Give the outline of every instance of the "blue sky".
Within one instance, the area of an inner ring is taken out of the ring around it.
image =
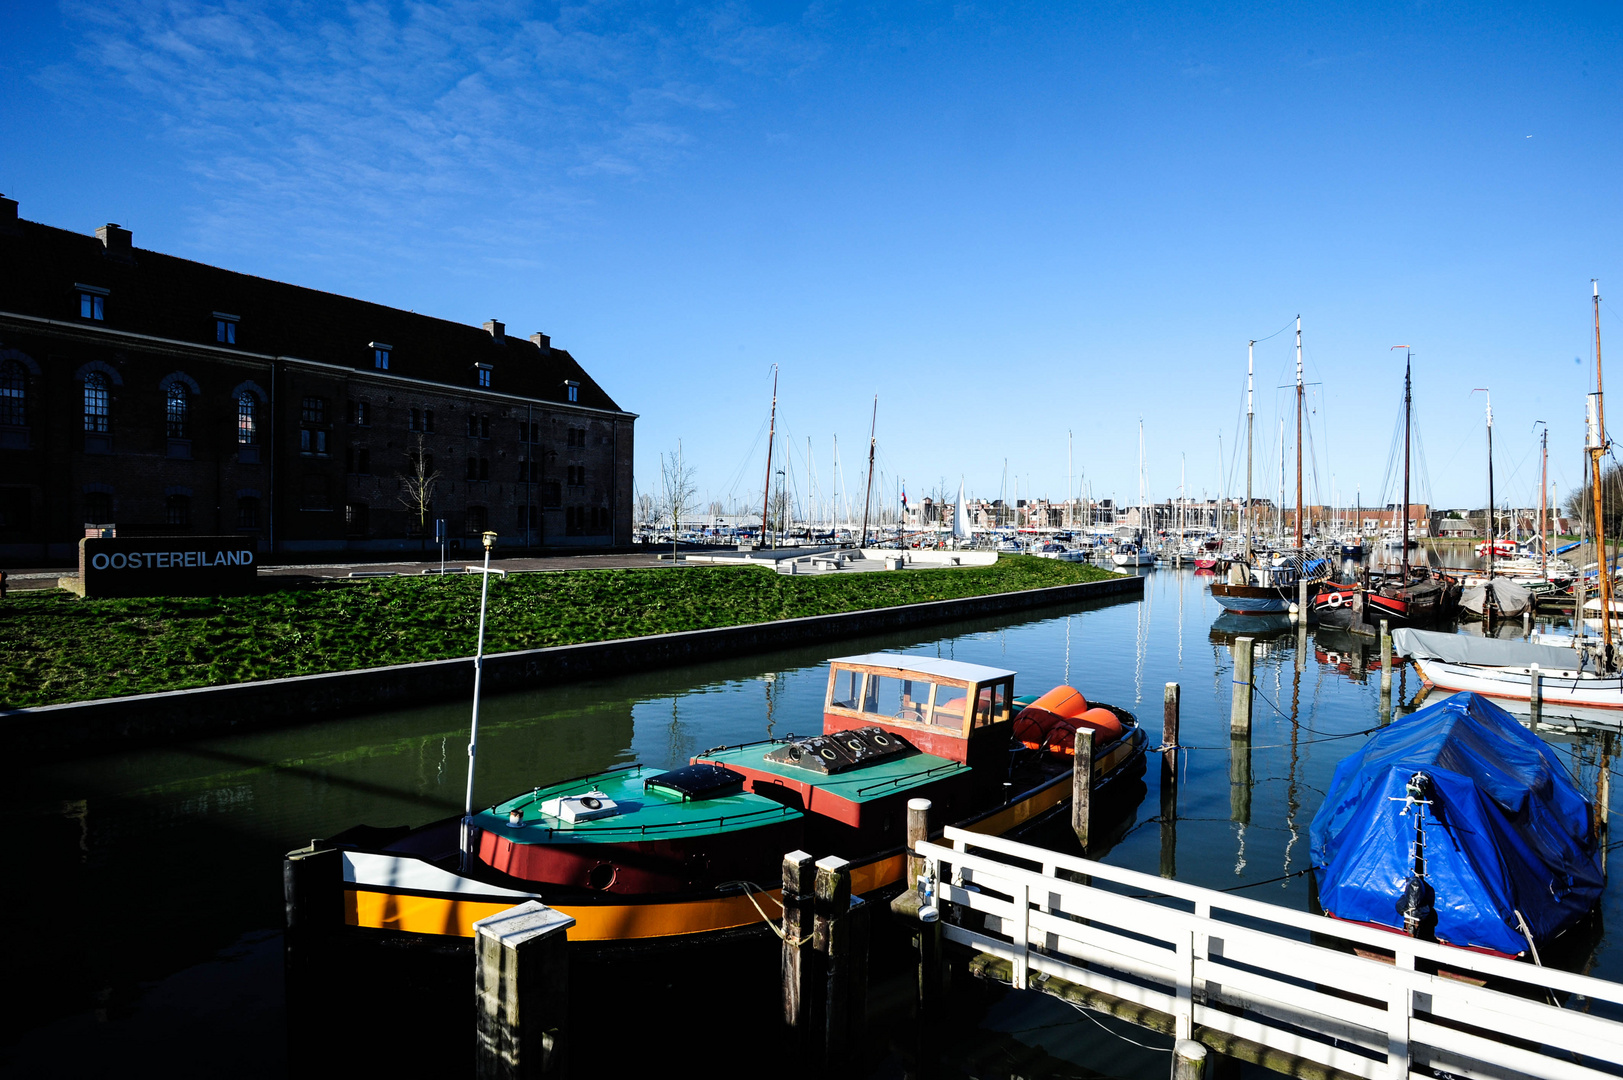
[[[1601,279],[1603,330],[1623,366],[1619,9],[1603,6],[1372,5],[544,4],[75,3],[8,6],[0,18],[0,187],[30,219],[85,232],[117,220],[145,247],[476,324],[493,317],[570,349],[638,421],[638,487],[656,488],[660,454],[681,443],[703,496],[758,505],[772,364],[781,367],[780,423],[802,499],[809,437],[818,496],[830,494],[832,437],[839,436],[845,487],[856,493],[877,393],[880,477],[891,495],[902,477],[913,500],[963,480],[973,495],[1065,495],[1068,430],[1079,490],[1136,501],[1141,417],[1150,495],[1237,487],[1246,346],[1302,316],[1315,460],[1309,498],[1380,498],[1401,390],[1400,343],[1413,345],[1430,496],[1441,505],[1481,505],[1486,496],[1481,385],[1493,391],[1499,497],[1536,500],[1536,420],[1549,423],[1553,474],[1565,489],[1578,481],[1584,394],[1594,374],[1589,278]],[[1277,488],[1278,424],[1294,362],[1289,330],[1258,345],[1258,491]]]

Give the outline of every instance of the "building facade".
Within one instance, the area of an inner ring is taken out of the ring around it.
[[[245,534],[264,552],[416,550],[431,547],[440,521],[454,547],[493,529],[505,547],[612,546],[631,543],[634,414],[622,410],[566,350],[553,348],[546,334],[510,338],[499,320],[477,328],[135,248],[130,232],[110,223],[89,236],[19,219],[16,201],[0,198],[0,558],[13,562],[70,557],[87,528],[115,527],[130,535]]]

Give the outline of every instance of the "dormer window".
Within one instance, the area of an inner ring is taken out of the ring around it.
[[[239,321],[239,316],[220,312],[213,313],[216,324],[216,339],[217,343],[232,345],[236,344],[236,326]]]
[[[390,355],[392,351],[392,345],[371,341],[370,346],[373,351],[374,369],[386,371],[390,369]]]
[[[565,391],[565,398],[567,402],[573,403],[578,402],[578,398],[579,382],[572,380],[567,380],[563,383]]]
[[[489,363],[477,363],[475,366],[476,371],[477,385],[482,388],[487,388],[491,387],[492,367]]]
[[[75,288],[79,295],[80,307],[80,317],[91,321],[104,321],[104,302],[109,293],[108,288],[76,283]]]

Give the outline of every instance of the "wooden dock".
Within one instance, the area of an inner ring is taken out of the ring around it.
[[[1406,1080],[1447,1075],[1475,1080],[1615,1080],[1623,1066],[1623,984],[1444,946],[950,827],[940,843],[917,842],[945,941],[972,951],[974,972],[1063,999],[1294,1077]]]

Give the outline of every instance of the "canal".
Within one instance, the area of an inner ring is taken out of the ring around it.
[[[281,963],[281,855],[354,824],[424,823],[459,811],[465,779],[467,707],[428,707],[102,758],[26,766],[0,796],[0,815],[12,867],[2,902],[14,934],[6,966],[19,993],[0,1019],[0,1067],[15,1074],[100,1075],[115,1068],[183,1075],[277,1076],[286,1071]],[[475,797],[489,803],[537,785],[632,760],[669,768],[708,746],[817,730],[829,656],[883,649],[937,655],[1016,669],[1018,693],[1039,692],[1061,682],[1137,713],[1158,744],[1164,684],[1182,686],[1182,781],[1176,824],[1159,821],[1158,768],[1114,812],[1095,857],[1153,874],[1172,868],[1179,879],[1308,910],[1309,825],[1336,766],[1380,721],[1376,648],[1368,639],[1224,617],[1195,572],[1149,572],[1144,599],[1038,612],[934,630],[608,679],[486,700]],[[956,1072],[975,1075],[1165,1077],[1169,1040],[1032,995],[988,995],[944,1046]],[[1250,782],[1231,785],[1228,739],[1232,639],[1239,631],[1259,638]],[[1594,791],[1595,741],[1549,732],[1587,791]],[[1600,977],[1623,980],[1623,950],[1603,934],[1583,968]],[[1615,888],[1604,901],[1603,924],[1623,925]],[[1420,689],[1404,670],[1397,691],[1405,703]],[[732,989],[758,998],[778,992],[773,984]],[[902,1065],[875,1058],[876,1075],[899,1075]]]

